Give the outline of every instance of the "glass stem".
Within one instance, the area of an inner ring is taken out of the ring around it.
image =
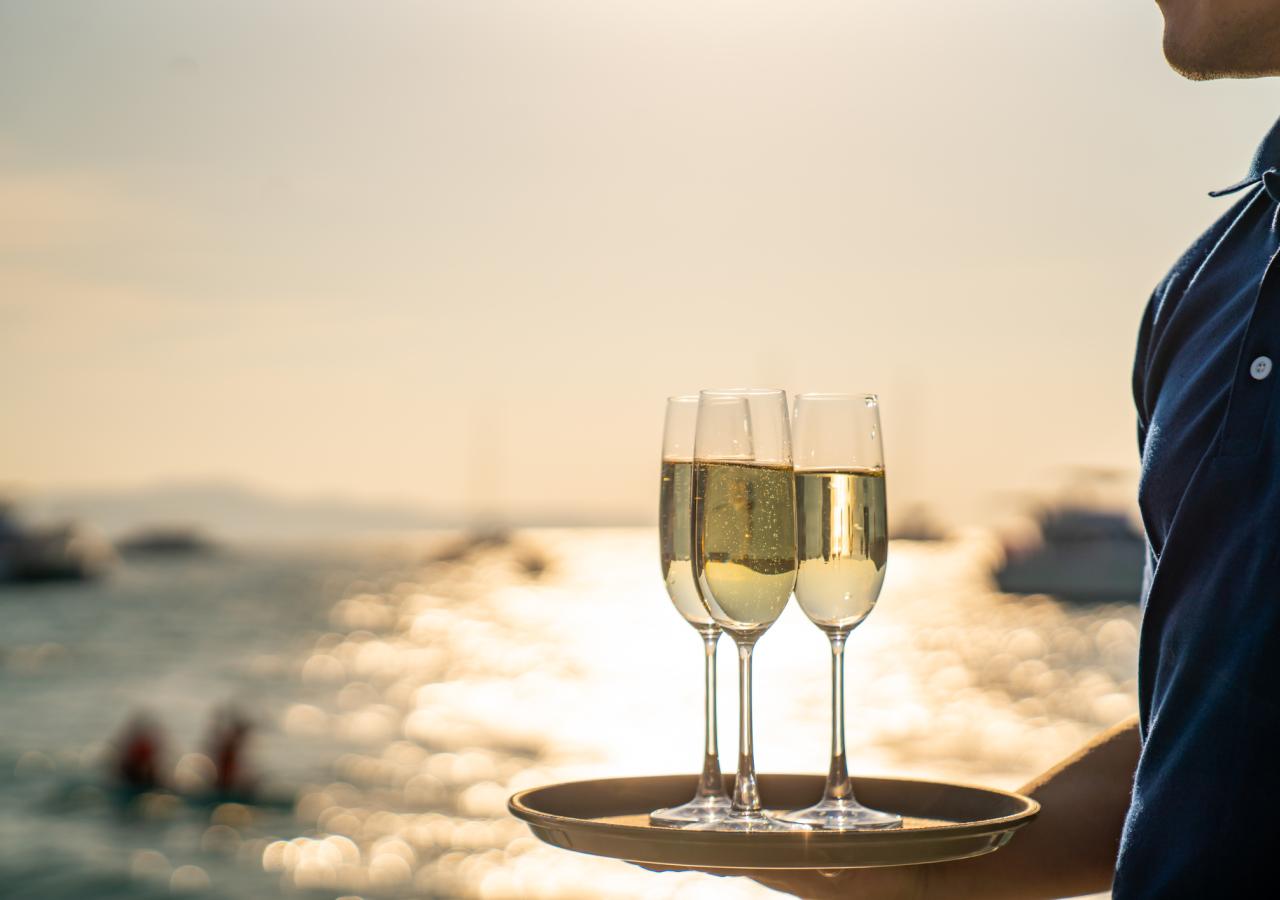
[[[853,801],[853,790],[847,767],[844,727],[844,650],[846,635],[833,632],[830,636],[832,652],[832,757],[823,800]]]
[[[721,633],[718,628],[703,633],[705,656],[705,735],[704,762],[695,799],[701,800],[724,796],[724,785],[718,757],[717,706],[716,689],[716,658],[718,642]]]
[[[752,698],[751,667],[754,642],[739,642],[738,647],[740,712],[739,759],[732,803],[733,813],[758,813],[760,808],[753,754],[752,729]]]

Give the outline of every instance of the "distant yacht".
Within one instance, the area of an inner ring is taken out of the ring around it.
[[[183,526],[161,526],[141,529],[118,540],[115,548],[126,557],[169,557],[207,555],[218,550],[217,544],[195,528]]]
[[[20,524],[8,503],[0,502],[0,583],[70,580],[87,580],[103,573],[113,556],[109,547],[73,523],[68,522],[44,527],[33,527]]]
[[[1009,593],[1040,593],[1052,595],[1067,602],[1137,602],[1140,598],[1146,540],[1122,512],[1068,504],[1041,508],[1035,517],[1040,537],[1037,543],[1018,545],[1005,541],[1005,561],[992,573],[1000,590]]]
[[[917,504],[910,507],[900,516],[890,518],[890,538],[896,540],[922,541],[931,542],[941,541],[947,538],[947,530],[937,522],[925,506]]]

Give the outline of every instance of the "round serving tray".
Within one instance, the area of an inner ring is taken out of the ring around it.
[[[528,823],[534,835],[546,843],[569,850],[652,865],[724,869],[829,869],[923,864],[983,855],[1005,845],[1016,829],[1034,819],[1040,808],[1034,800],[1012,792],[945,783],[893,778],[853,778],[858,801],[875,808],[897,812],[904,816],[903,828],[883,831],[825,831],[745,833],[696,831],[649,825],[649,811],[682,803],[695,793],[695,775],[604,779],[565,783],[521,791],[508,800],[511,813]],[[763,774],[758,779],[762,801],[767,809],[792,809],[806,807],[820,799],[825,779],[819,775]]]

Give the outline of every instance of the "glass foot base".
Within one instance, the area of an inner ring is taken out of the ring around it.
[[[701,823],[717,822],[728,816],[731,810],[731,801],[726,797],[718,797],[696,798],[682,805],[653,811],[650,815],[651,825],[679,827]]]
[[[688,826],[690,830],[734,832],[789,832],[810,830],[805,824],[788,822],[761,812],[740,812],[730,814],[721,820]]]
[[[804,809],[779,814],[775,817],[780,821],[805,826],[817,830],[882,830],[902,827],[902,817],[896,814],[871,809],[851,800],[825,800]]]

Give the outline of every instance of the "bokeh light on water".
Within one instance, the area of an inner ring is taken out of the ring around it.
[[[749,882],[646,870],[544,847],[504,811],[513,790],[568,778],[691,771],[700,760],[701,658],[699,639],[665,598],[650,530],[537,531],[424,560],[421,540],[397,550],[342,548],[173,565],[160,572],[125,574],[101,587],[6,593],[6,603],[22,603],[27,624],[0,637],[0,714],[8,724],[0,738],[0,876],[41,896],[588,897],[749,897],[769,894]],[[988,577],[995,545],[977,534],[942,544],[894,542],[882,602],[850,640],[848,736],[854,772],[915,775],[1014,787],[1134,709],[1137,605],[1069,607],[1045,597],[1018,598],[994,593]],[[193,738],[210,705],[230,697],[250,706],[260,725],[251,756],[279,808],[228,803],[197,810],[168,794],[151,795],[128,822],[112,812],[100,780],[104,741],[133,706],[149,705],[174,733],[173,784],[200,785],[209,764]],[[758,646],[756,699],[757,761],[761,771],[825,771],[829,737],[829,657],[825,639],[792,604]],[[736,686],[731,645],[725,640],[720,665],[722,759],[735,759]],[[133,627],[104,633],[85,626],[105,603]],[[59,869],[32,862],[44,853]]]

